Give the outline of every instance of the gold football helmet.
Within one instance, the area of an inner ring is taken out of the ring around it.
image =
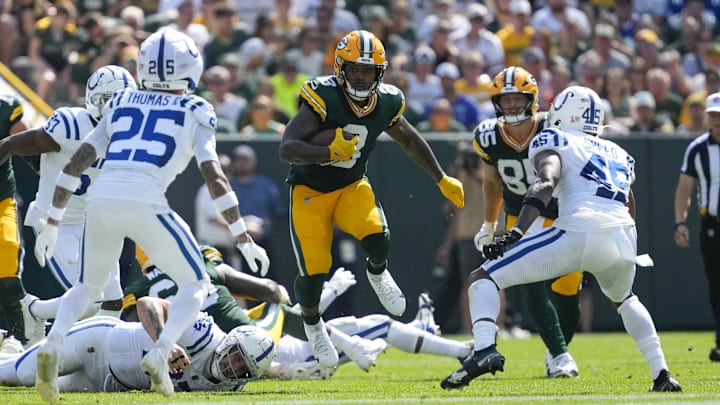
[[[521,67],[512,66],[504,69],[499,73],[495,77],[490,91],[492,104],[494,105],[497,117],[512,125],[516,125],[530,118],[537,112],[538,106],[538,85],[533,75]],[[519,108],[506,111],[500,106],[500,98],[506,94],[522,94],[526,95],[528,100],[527,105],[523,108]]]
[[[361,101],[367,99],[377,88],[382,80],[385,70],[388,64],[383,44],[373,33],[365,30],[358,30],[349,33],[339,40],[335,52],[334,73],[339,83],[352,100]],[[354,86],[347,74],[347,68],[352,65],[371,66],[375,67],[375,78],[371,85],[366,89],[359,89],[357,82]]]

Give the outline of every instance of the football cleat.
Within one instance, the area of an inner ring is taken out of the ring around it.
[[[25,352],[23,346],[20,341],[13,336],[8,336],[10,337],[5,338],[0,345],[0,353],[7,354],[16,354]]]
[[[439,325],[435,322],[434,313],[435,310],[433,301],[427,292],[422,292],[418,298],[418,311],[416,318],[420,323],[423,330],[435,335],[441,335],[441,331]]]
[[[151,390],[155,391],[165,396],[172,396],[174,393],[174,388],[169,375],[168,359],[165,355],[164,357],[158,348],[153,349],[145,355],[142,361],[142,367],[145,372],[150,375],[151,383]]]
[[[338,354],[331,342],[324,323],[321,319],[316,325],[310,325],[303,323],[305,332],[312,349],[314,355],[318,361],[321,367],[333,368],[337,366],[339,359]]]
[[[496,350],[496,345],[494,344],[487,348],[474,352],[472,356],[464,361],[462,367],[451,374],[441,382],[442,389],[455,389],[467,386],[469,382],[483,374],[490,373],[494,374],[498,371],[504,371],[504,367],[505,357]]]
[[[403,292],[396,283],[388,269],[377,275],[367,272],[366,271],[368,279],[379,300],[385,309],[390,313],[396,316],[400,316],[405,312],[406,302]]]
[[[51,341],[47,341],[39,347],[37,351],[37,365],[35,385],[36,389],[42,400],[50,404],[54,404],[59,401],[58,376],[58,348],[56,344]]]
[[[378,356],[387,349],[388,345],[383,339],[378,338],[373,340],[365,339],[359,336],[352,336],[353,345],[351,346],[351,350],[346,351],[345,353],[358,367],[367,372],[371,367],[375,366]]]
[[[552,378],[573,378],[578,377],[579,374],[577,365],[571,355],[567,352],[561,354],[553,358],[549,351],[547,351],[545,359],[547,377]]]
[[[21,305],[23,316],[25,331],[25,336],[27,341],[25,346],[26,348],[36,343],[45,337],[45,320],[36,317],[30,312],[30,307],[34,302],[39,300],[39,298],[31,294],[26,294],[21,300]]]
[[[663,369],[658,376],[653,382],[653,384],[649,391],[654,392],[681,392],[682,389],[680,385],[671,375],[668,370]]]
[[[711,350],[709,356],[710,361],[716,362],[720,362],[720,347],[716,347]]]

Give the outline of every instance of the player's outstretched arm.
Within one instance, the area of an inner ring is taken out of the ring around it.
[[[215,268],[223,283],[233,295],[242,296],[240,297],[259,301],[288,304],[289,300],[287,296],[287,291],[283,292],[278,283],[272,280],[253,276],[245,273],[240,272],[225,263],[215,266]]]
[[[26,130],[5,138],[0,141],[0,164],[4,163],[13,155],[26,156],[37,155],[48,152],[56,152],[60,150],[60,146],[46,133],[42,127],[40,127]]]

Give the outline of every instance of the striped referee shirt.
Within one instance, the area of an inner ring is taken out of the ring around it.
[[[708,132],[694,139],[687,147],[683,160],[681,168],[681,172],[696,179],[698,184],[698,190],[697,201],[701,216],[712,216],[717,217],[719,212],[720,198],[720,146]]]

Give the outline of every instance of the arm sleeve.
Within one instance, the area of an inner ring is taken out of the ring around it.
[[[216,142],[213,129],[200,125],[197,129],[194,147],[198,166],[205,161],[214,160],[219,161],[216,149]]]

